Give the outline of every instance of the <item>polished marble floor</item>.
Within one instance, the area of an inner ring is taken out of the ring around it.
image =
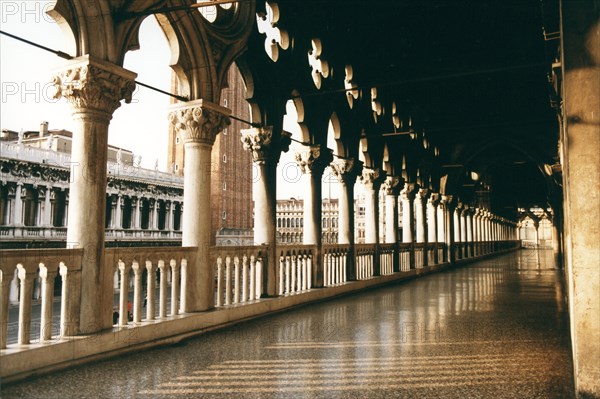
[[[571,398],[573,390],[567,315],[561,271],[555,268],[551,251],[524,250],[406,282],[251,321],[172,346],[149,350],[73,369],[0,389],[1,398],[362,398]]]

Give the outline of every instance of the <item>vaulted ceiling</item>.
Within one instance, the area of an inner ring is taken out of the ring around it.
[[[401,169],[402,157],[411,161],[412,167],[437,179],[448,174],[445,190],[467,202],[473,201],[481,191],[489,191],[493,212],[514,218],[518,207],[554,205],[560,179],[544,172],[544,166],[557,163],[558,122],[555,110],[551,107],[548,77],[558,49],[558,40],[544,40],[544,34],[558,31],[558,0],[467,1],[429,0],[392,0],[370,1],[346,0],[308,1],[280,0],[277,27],[288,32],[290,45],[287,50],[280,49],[276,63],[265,52],[265,35],[255,29],[250,38],[247,51],[242,60],[253,73],[254,84],[263,86],[255,96],[274,96],[284,101],[296,96],[304,101],[310,129],[310,113],[329,115],[333,111],[346,120],[346,140],[354,145],[363,131],[373,144],[369,147],[381,156],[385,144],[396,158],[397,169]],[[320,59],[327,61],[330,72],[318,89],[313,81],[308,57],[313,39],[320,39],[322,47]],[[352,66],[354,83],[360,95],[350,112],[344,83],[347,65]],[[313,120],[311,134],[315,143],[326,143],[326,130]],[[374,121],[371,88],[375,88],[382,113]],[[409,120],[418,135],[416,140],[410,140],[409,136],[388,134],[408,130]],[[257,13],[269,12],[261,1],[257,3]],[[422,148],[424,131],[430,148]],[[393,123],[394,110],[402,126]],[[471,179],[472,170],[480,176],[476,182]],[[440,150],[436,157],[433,148]]]

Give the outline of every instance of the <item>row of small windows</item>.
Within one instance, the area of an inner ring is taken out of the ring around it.
[[[280,228],[290,228],[303,227],[303,218],[278,218],[277,221],[277,227]]]

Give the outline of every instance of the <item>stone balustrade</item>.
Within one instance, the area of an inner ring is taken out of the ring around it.
[[[214,265],[215,279],[215,306],[220,307],[235,304],[241,304],[246,303],[260,299],[263,293],[263,275],[266,265],[268,251],[268,247],[264,246],[253,246],[227,247],[212,247],[211,252],[211,261]]]
[[[424,258],[425,244],[423,243],[414,243],[414,268],[417,269],[422,269],[424,266]]]
[[[118,316],[115,325],[122,326],[134,325],[146,321],[160,320],[180,314],[181,301],[186,295],[186,272],[188,265],[195,263],[196,248],[166,247],[150,248],[142,247],[140,248],[110,248],[105,250],[105,265],[113,271],[118,277],[115,291],[119,293]],[[129,299],[130,286],[133,286],[133,304]],[[171,309],[166,309],[169,302]],[[142,312],[145,307],[145,318]],[[158,287],[158,297],[155,296]]]
[[[279,293],[281,295],[303,292],[311,289],[313,284],[312,278],[317,246],[313,245],[287,245],[284,247],[277,248],[278,259]]]
[[[347,269],[350,253],[350,246],[346,244],[329,244],[323,246],[324,283],[325,288],[326,287],[344,283],[348,281],[347,274]]]
[[[374,268],[376,249],[376,245],[372,244],[356,244],[355,247],[356,276],[357,280],[361,280],[368,279],[374,276]]]
[[[6,250],[1,252],[0,259],[0,349],[6,349],[8,340],[8,325],[14,321],[9,319],[9,304],[11,295],[11,284],[18,286],[17,291],[12,294],[18,298],[18,334],[17,343],[19,347],[30,344],[34,339],[40,343],[48,342],[57,337],[63,337],[75,335],[77,331],[79,315],[78,299],[80,295],[80,285],[81,261],[82,249],[46,249],[42,250]],[[60,298],[60,317],[59,330],[56,335],[52,324],[55,281],[60,276],[61,293]],[[35,286],[34,281],[38,281],[41,292],[39,296],[41,307],[39,326],[32,324],[32,310]],[[16,274],[17,284],[13,281]]]
[[[384,276],[386,275],[390,275],[394,273],[394,266],[395,250],[396,244],[380,244],[379,249],[380,275]]]
[[[272,255],[279,298],[294,304],[303,303],[304,299],[294,299],[299,293],[309,301],[354,289],[402,279],[436,270],[445,263],[444,256],[451,251],[465,251],[469,244],[458,243],[449,248],[443,243],[404,243],[396,244],[322,245],[301,245],[277,247],[273,250],[267,246],[227,247],[209,247],[210,261],[214,266],[214,302],[215,308],[234,313],[237,319],[247,314],[237,310],[242,305],[256,315],[274,306],[272,301],[259,311],[262,296],[266,296],[267,273]],[[86,294],[81,290],[82,249],[44,249],[40,250],[0,250],[0,356],[8,356],[57,344],[57,349],[75,336],[87,337],[81,331],[81,298]],[[199,327],[185,321],[198,313],[185,313],[188,284],[187,272],[189,267],[197,266],[198,247],[143,247],[139,248],[108,248],[104,254],[105,275],[116,274],[115,281],[106,283],[103,304],[110,299],[110,308],[118,303],[112,329],[102,329],[112,335],[138,328],[145,332],[138,343],[151,342],[151,336],[146,328],[162,322],[160,329],[162,336],[190,333]],[[519,248],[520,241],[473,242],[474,253],[486,254]],[[423,264],[420,269],[416,267],[416,253],[430,254],[431,250],[438,255],[438,265]],[[53,322],[52,302],[60,301],[60,321]],[[18,329],[9,342],[9,323],[16,322]],[[39,327],[32,317],[33,306],[39,306]],[[1,367],[11,374],[20,367]],[[218,320],[229,320],[228,314],[222,314]],[[319,281],[323,284],[323,288],[316,288]]]

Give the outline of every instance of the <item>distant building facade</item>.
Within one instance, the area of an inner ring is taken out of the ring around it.
[[[65,242],[68,217],[70,172],[71,164],[71,132],[63,130],[48,130],[48,124],[44,121],[38,131],[18,132],[3,130],[0,136],[0,234],[3,248],[20,247],[62,246]],[[134,163],[134,157],[131,151],[109,146],[107,167],[106,234],[107,245],[128,245],[142,245],[147,242],[179,245],[181,238],[181,222],[183,198],[183,179],[176,175],[141,168]]]

